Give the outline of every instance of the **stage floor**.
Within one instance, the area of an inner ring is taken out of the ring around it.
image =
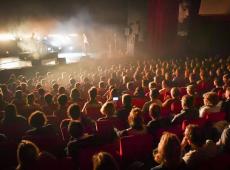
[[[8,69],[12,69],[28,67],[32,67],[32,65],[31,61],[27,61],[21,60],[17,57],[9,57],[5,58],[0,58],[0,70]],[[79,53],[75,52],[77,53],[60,53],[58,54],[58,58],[66,58],[66,62],[67,64],[74,63],[78,62],[81,58],[87,56],[83,53]],[[47,59],[42,61],[42,65],[55,65],[55,59]],[[92,54],[88,54],[91,56],[92,56]]]

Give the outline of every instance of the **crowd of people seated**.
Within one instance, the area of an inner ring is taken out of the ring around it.
[[[151,59],[140,61],[123,62],[119,64],[103,66],[95,64],[95,68],[83,69],[78,72],[48,72],[44,74],[37,72],[32,76],[11,74],[8,80],[0,85],[0,169],[9,170],[65,169],[70,170],[78,169],[85,170],[91,169],[98,170],[117,170],[121,169],[140,170],[150,169],[159,170],[208,169],[207,162],[210,162],[209,169],[230,169],[230,117],[230,63],[229,58],[214,58]]]

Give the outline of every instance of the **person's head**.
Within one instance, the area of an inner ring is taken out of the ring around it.
[[[94,155],[93,156],[93,170],[119,170],[117,162],[115,160],[111,154],[104,152],[100,152]]]
[[[88,92],[90,100],[96,100],[97,95],[97,91],[96,87],[91,87]]]
[[[190,73],[189,78],[189,82],[192,83],[196,81],[196,75],[192,73]]]
[[[229,127],[225,129],[224,130],[221,135],[219,142],[218,142],[221,146],[223,150],[223,152],[230,153],[230,128]]]
[[[144,125],[143,124],[143,115],[141,111],[141,109],[137,108],[133,108],[130,113],[128,117],[128,122],[130,127],[137,130],[142,130]]]
[[[156,153],[154,153],[154,159],[157,163],[165,165],[165,166],[170,168],[176,166],[178,166],[180,162],[181,158],[181,151],[180,142],[177,136],[174,134],[167,132],[165,132],[161,137],[160,141],[158,145]]]
[[[133,91],[134,89],[134,84],[131,80],[130,82],[128,82],[126,86],[127,86],[127,89]]]
[[[53,103],[53,96],[49,93],[45,95],[45,101],[48,105]]]
[[[73,88],[71,91],[70,96],[71,99],[75,100],[80,98],[80,93],[78,89],[77,88]]]
[[[104,103],[100,110],[102,114],[106,116],[106,117],[110,117],[114,115],[115,111],[115,107],[113,102],[107,102],[105,103]]]
[[[230,74],[226,74],[224,75],[223,76],[223,80],[224,84],[229,85],[230,83]]]
[[[72,77],[69,81],[69,83],[73,86],[75,86],[76,80],[73,78]]]
[[[66,91],[65,87],[62,86],[58,88],[58,93],[61,94],[65,94],[66,92]]]
[[[99,84],[99,88],[104,89],[106,88],[106,83],[104,81],[100,81]]]
[[[150,105],[149,110],[149,114],[152,119],[155,120],[159,119],[161,111],[161,110],[160,106],[155,103],[154,103]]]
[[[15,118],[17,114],[16,106],[14,104],[10,104],[6,106],[4,112],[5,110],[5,113],[4,116],[5,114],[4,119],[6,120]]]
[[[148,86],[149,90],[153,89],[157,87],[157,84],[153,81],[149,83]]]
[[[127,107],[132,106],[132,99],[131,95],[127,94],[123,94],[122,97],[122,104],[125,106],[129,106]]]
[[[186,88],[186,90],[187,94],[191,96],[195,94],[195,86],[193,85],[188,85]]]
[[[82,137],[84,133],[82,124],[80,123],[82,122],[76,121],[71,121],[68,126],[68,131],[70,135],[74,138],[77,138]]]
[[[81,115],[81,113],[80,106],[76,104],[72,104],[68,107],[67,114],[70,119],[76,120],[79,120]]]
[[[169,88],[170,86],[170,82],[167,80],[163,80],[162,83],[162,88],[164,89],[165,88]]]
[[[182,98],[181,104],[183,109],[190,109],[194,107],[194,98],[193,97],[188,95],[184,95]]]
[[[173,99],[174,98],[179,98],[180,94],[180,92],[179,88],[175,87],[173,87],[170,92]]]
[[[21,90],[17,90],[15,93],[15,99],[20,100],[24,99],[23,98],[23,94]]]
[[[54,83],[52,87],[54,91],[58,91],[59,87],[60,86],[56,83]]]
[[[159,99],[158,98],[160,94],[158,89],[156,88],[154,88],[150,90],[150,94],[149,95],[151,96],[149,96],[151,100],[155,99]]]
[[[29,116],[28,121],[30,126],[35,128],[39,128],[43,126],[47,123],[47,119],[45,114],[43,112],[39,111],[36,111],[34,112]]]
[[[205,143],[205,135],[203,129],[197,125],[196,125],[191,124],[187,126],[184,133],[184,137],[186,138],[189,145],[193,148],[197,148],[202,147]]]
[[[143,88],[141,87],[136,87],[135,91],[134,92],[134,96],[143,97],[145,97],[145,93]]]
[[[43,88],[39,88],[38,91],[38,93],[42,98],[45,94],[45,90]]]
[[[33,104],[35,100],[35,97],[33,93],[32,93],[28,95],[27,98],[27,103],[29,104]]]
[[[65,106],[67,103],[68,99],[66,95],[64,94],[58,96],[58,101],[57,99],[59,106]]]
[[[226,99],[230,99],[230,87],[227,87],[225,93],[225,97]]]
[[[17,150],[17,159],[18,163],[17,170],[20,170],[29,168],[33,169],[31,168],[35,165],[34,164],[38,158],[40,152],[38,147],[33,143],[27,140],[22,140],[19,144]]]
[[[222,82],[221,79],[217,78],[215,78],[213,84],[214,82],[214,86],[217,87],[221,87],[222,86]]]
[[[217,93],[213,92],[208,92],[203,95],[204,101],[204,105],[207,106],[216,106],[219,101]]]
[[[118,91],[116,88],[114,88],[110,90],[110,94],[109,95],[111,100],[113,97],[118,97],[119,96]]]

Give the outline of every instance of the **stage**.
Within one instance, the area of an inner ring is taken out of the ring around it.
[[[18,69],[28,67],[32,67],[32,62],[28,60],[29,61],[22,60],[18,57],[14,56],[10,57],[6,57],[0,58],[0,70],[11,69]],[[86,54],[81,52],[72,52],[70,53],[60,53],[58,54],[58,58],[65,58],[66,60],[66,64],[76,63],[77,62],[87,56],[86,55]],[[56,63],[56,59],[43,59],[42,61],[42,65],[55,65]],[[96,57],[94,54],[90,53],[91,54],[87,54],[89,56],[94,58]]]

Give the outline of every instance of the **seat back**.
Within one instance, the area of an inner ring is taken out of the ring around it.
[[[144,160],[150,157],[151,157],[153,148],[153,140],[151,135],[147,134],[142,134],[144,135],[138,135],[122,137],[120,140],[120,156],[123,162],[135,161],[139,161]]]
[[[85,114],[91,119],[96,121],[98,119],[102,117],[103,117],[103,116],[100,111],[100,107],[90,107],[86,108],[86,113]]]
[[[205,123],[206,123],[206,119],[204,118],[196,118],[198,119],[188,120],[184,120],[182,124],[182,130],[184,131],[186,127],[190,124],[194,124],[200,126],[200,127],[204,127]]]
[[[213,113],[207,113],[207,114],[206,118],[208,122],[213,123],[220,121],[225,120],[226,115],[225,112],[217,112]]]
[[[125,123],[121,120],[118,118],[113,118],[110,120],[104,120],[98,121],[96,122],[96,126],[97,132],[105,134],[108,134],[112,132],[114,128],[119,129],[117,130],[121,130],[125,129]]]
[[[133,98],[132,101],[132,105],[138,107],[138,108],[142,108],[145,103],[147,100],[143,98]]]

